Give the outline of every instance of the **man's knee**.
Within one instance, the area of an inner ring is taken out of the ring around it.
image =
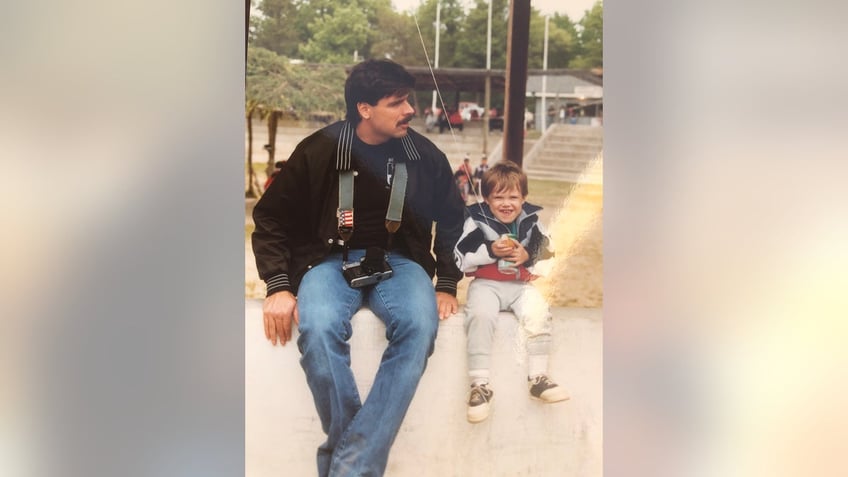
[[[431,354],[433,350],[438,328],[438,318],[427,316],[410,311],[410,312],[400,316],[395,317],[387,327],[386,332],[386,336],[387,340],[397,342],[403,342],[405,346],[418,349],[427,354]]]
[[[300,335],[298,342],[304,345],[318,342],[322,343],[329,342],[347,341],[352,334],[352,330],[350,320],[345,318],[343,313],[338,310],[334,310],[330,307],[319,306],[318,309],[311,310],[308,314],[301,314],[298,329]]]
[[[429,339],[434,340],[438,327],[438,317],[422,314],[411,311],[411,312],[401,316],[394,321],[394,326],[396,331],[401,331],[409,335],[421,337],[424,339]]]

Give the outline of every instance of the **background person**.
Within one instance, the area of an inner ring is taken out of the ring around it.
[[[480,186],[482,178],[486,171],[488,171],[489,167],[486,154],[483,154],[480,159],[480,163],[475,169],[473,174],[474,184],[474,188],[475,194],[480,194]]]
[[[472,170],[470,164],[470,158],[467,153],[466,153],[462,163],[454,173],[454,178],[460,191],[463,202],[466,202],[471,189]]]

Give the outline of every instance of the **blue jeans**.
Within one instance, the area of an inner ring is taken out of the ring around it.
[[[297,342],[301,355],[301,361],[327,440],[317,449],[318,476],[383,476],[389,452],[433,349],[439,322],[432,280],[419,264],[395,253],[387,259],[394,272],[391,278],[366,288],[351,288],[341,273],[342,262],[341,253],[332,254],[305,274],[298,291],[299,335]],[[364,304],[385,323],[388,343],[367,399],[362,404],[350,365],[350,350],[348,341],[352,334],[351,317]],[[349,261],[358,261],[364,254],[364,250],[350,250]]]

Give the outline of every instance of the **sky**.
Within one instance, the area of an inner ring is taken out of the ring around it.
[[[582,18],[585,11],[590,9],[594,4],[596,0],[531,0],[531,7],[535,8],[544,14],[552,14],[556,13],[567,14],[572,21],[577,22]],[[399,11],[407,11],[418,6],[422,0],[391,0]],[[471,4],[474,2],[468,1],[467,3]]]

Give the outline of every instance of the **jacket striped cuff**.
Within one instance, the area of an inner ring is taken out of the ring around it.
[[[448,293],[456,297],[457,291],[457,284],[458,280],[453,278],[439,276],[436,281],[435,291]]]
[[[292,291],[291,284],[287,273],[282,273],[266,280],[266,297],[278,292],[283,291]]]

